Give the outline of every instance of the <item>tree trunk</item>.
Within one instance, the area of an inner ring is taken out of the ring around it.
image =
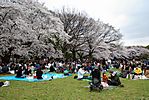
[[[93,55],[91,54],[93,54],[90,50],[89,52],[89,57],[88,55],[89,58],[88,59],[90,63],[93,59]]]
[[[14,51],[14,47],[11,47],[7,49],[10,51],[5,51],[4,54],[4,56],[1,56],[2,62],[2,63],[7,64],[11,61],[10,60],[11,54],[13,49]]]
[[[77,53],[81,62],[83,62],[83,53],[78,53],[80,52]]]
[[[1,56],[2,62],[2,63],[7,64],[8,64],[10,60],[10,56],[12,55],[9,54],[4,55],[2,58]]]
[[[73,58],[72,56],[74,62],[75,60],[76,62],[76,53],[75,49],[72,50],[72,54]]]

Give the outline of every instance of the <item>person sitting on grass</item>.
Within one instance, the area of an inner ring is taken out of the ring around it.
[[[26,76],[32,76],[31,66],[30,68],[30,66],[26,66],[24,73]]]
[[[133,72],[133,74],[134,74],[132,79],[137,78],[134,76],[141,76],[142,75],[142,71],[141,68],[137,67],[136,67]]]
[[[149,66],[145,68],[145,73],[144,74],[146,78],[149,78]]]
[[[64,75],[67,76],[69,76],[69,72],[66,68],[64,71]]]
[[[103,72],[102,77],[102,81],[107,83],[108,81],[108,75],[107,77],[106,72]]]
[[[56,71],[54,67],[54,66],[51,65],[50,68],[50,72],[55,72]]]
[[[83,75],[87,72],[84,70],[84,66],[81,66],[79,70],[78,71],[78,75],[77,79],[79,80],[88,78],[89,77]]]
[[[142,71],[141,68],[137,67],[134,69],[134,74],[137,75],[142,75]]]
[[[107,77],[106,72],[103,72],[102,76],[102,80],[101,84],[104,85],[102,86],[106,88],[109,87],[108,82],[108,75]]]
[[[23,67],[21,65],[18,70],[16,72],[16,78],[24,78],[23,73],[22,75],[23,71]]]
[[[37,69],[36,75],[37,79],[43,79],[42,76],[43,72],[40,67],[39,69]]]
[[[117,86],[121,86],[121,82],[118,75],[117,76],[117,72],[110,71],[110,75],[109,79],[111,80],[108,80],[108,85]]]

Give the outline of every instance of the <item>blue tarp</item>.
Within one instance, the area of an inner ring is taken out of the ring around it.
[[[35,82],[47,80],[50,80],[53,75],[53,79],[60,78],[68,77],[63,75],[65,74],[50,73],[47,73],[42,75],[43,79],[35,79],[32,77],[21,78],[17,78],[14,76],[2,76],[1,75],[0,80],[17,80],[22,81]]]

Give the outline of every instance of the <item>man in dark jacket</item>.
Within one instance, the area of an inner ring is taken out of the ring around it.
[[[21,65],[18,70],[16,72],[16,77],[19,78],[24,78],[23,73],[22,75],[23,67]]]
[[[42,76],[43,73],[41,69],[40,68],[36,70],[38,71],[36,73],[37,79],[43,79]]]
[[[111,80],[108,80],[108,85],[118,86],[122,84],[121,83],[119,77],[116,72],[111,72],[111,76],[108,78]]]
[[[95,68],[94,70],[93,70],[91,74],[92,76],[92,80],[93,84],[97,84],[95,85],[101,84],[101,76],[100,69],[96,67]]]

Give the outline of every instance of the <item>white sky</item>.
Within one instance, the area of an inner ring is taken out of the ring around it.
[[[149,9],[148,4],[149,6],[149,0],[39,0],[39,2],[44,2],[46,7],[48,7],[48,9],[53,10],[62,9],[63,6],[70,8],[75,8],[75,9],[80,11],[84,11],[91,17],[95,19],[99,19],[104,22],[107,23],[108,23],[114,26],[118,29],[120,29],[120,30],[123,35],[123,39],[124,45],[149,45],[149,25],[148,27],[149,19],[148,21],[149,15]]]

